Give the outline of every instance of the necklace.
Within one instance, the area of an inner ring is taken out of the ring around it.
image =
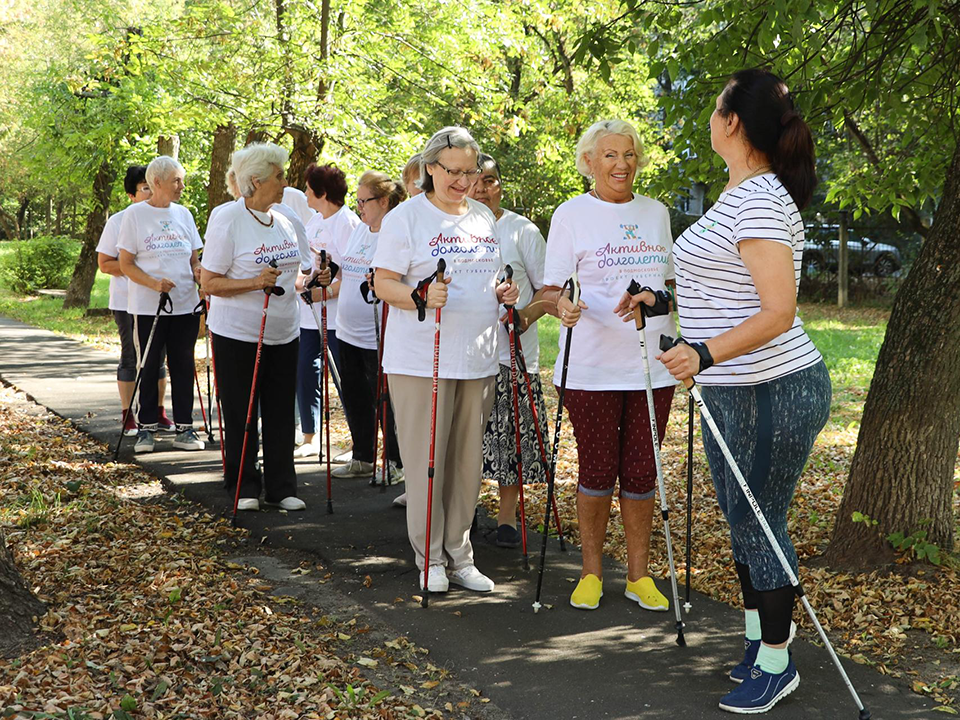
[[[607,200],[600,195],[596,188],[595,188],[590,191],[590,194],[603,202],[607,202],[613,204],[622,204],[630,200],[617,201]],[[633,197],[632,191],[630,201]]]
[[[730,189],[740,186],[748,180],[771,171],[771,167],[768,165],[760,168],[754,172],[748,175],[735,184]]]
[[[267,223],[261,220],[250,208],[245,205],[245,207],[250,215],[261,225],[268,228],[272,227],[274,223],[274,219],[272,215],[270,215],[270,221],[271,222]]]

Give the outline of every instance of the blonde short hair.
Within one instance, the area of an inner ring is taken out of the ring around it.
[[[368,170],[362,174],[358,183],[358,187],[364,186],[370,189],[376,199],[385,197],[388,198],[388,209],[393,209],[401,202],[406,199],[406,191],[402,185],[394,181],[386,174],[378,171]]]
[[[580,174],[586,177],[590,177],[589,166],[584,158],[593,154],[600,139],[608,135],[622,135],[630,138],[633,142],[638,158],[638,169],[643,167],[646,163],[643,153],[643,147],[642,142],[635,128],[628,122],[617,119],[599,121],[590,126],[577,143],[576,152],[576,168]]]

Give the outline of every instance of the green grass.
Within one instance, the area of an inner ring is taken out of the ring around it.
[[[116,331],[112,316],[85,317],[83,309],[63,310],[63,298],[46,295],[20,296],[6,287],[0,287],[0,314],[47,330],[96,342],[111,341],[115,339]],[[109,299],[109,276],[103,274],[98,271],[91,293],[90,308],[107,308]],[[0,243],[0,263],[15,250],[12,243]]]

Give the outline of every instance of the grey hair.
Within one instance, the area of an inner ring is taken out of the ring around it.
[[[630,138],[633,142],[634,148],[638,158],[638,169],[642,168],[646,163],[643,153],[643,147],[642,142],[634,126],[628,122],[617,119],[599,121],[590,126],[577,143],[576,152],[576,168],[580,174],[586,177],[591,176],[588,164],[584,158],[593,154],[600,139],[608,135],[622,135]]]
[[[426,166],[437,163],[443,150],[454,148],[458,148],[466,150],[472,150],[479,159],[480,152],[479,145],[467,130],[459,126],[447,126],[438,131],[428,140],[420,154],[420,179],[417,185],[425,192],[431,192],[434,188],[433,177],[426,171]]]
[[[418,180],[420,173],[420,166],[421,154],[419,153],[412,155],[404,167],[401,176],[404,183],[416,173]]]
[[[240,195],[239,189],[236,178],[236,173],[233,167],[230,167],[225,175],[225,182],[228,192],[234,200],[239,199]]]
[[[256,190],[253,179],[262,179],[273,173],[272,166],[283,169],[287,162],[289,155],[285,149],[273,143],[254,143],[233,153],[231,160],[231,169],[235,175],[237,186],[242,196],[246,198],[252,197]]]
[[[166,180],[178,172],[185,172],[183,166],[175,159],[169,156],[164,155],[156,158],[150,162],[145,171],[145,179],[152,191],[156,190],[157,182]]]

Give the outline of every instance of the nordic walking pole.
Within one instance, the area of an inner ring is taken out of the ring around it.
[[[133,403],[138,391],[142,377],[142,370],[150,351],[156,328],[161,312],[172,313],[173,307],[172,301],[168,293],[161,292],[159,298],[159,304],[139,363],[129,407],[124,412],[121,425],[121,430],[114,454],[114,463],[118,460],[120,450],[123,438],[123,430],[128,418],[133,411]]]
[[[205,348],[205,360],[207,391],[207,407],[209,411],[209,419],[204,411],[202,392],[200,387],[199,378],[195,369],[195,375],[197,387],[198,397],[200,404],[206,432],[208,437],[208,442],[212,444],[214,440],[212,432],[213,410],[211,399],[210,368],[210,351],[209,334],[206,321],[207,317],[207,306],[205,298],[201,298],[193,310],[193,314],[201,317],[204,326]]]
[[[669,313],[669,297],[665,292],[662,296],[648,288],[642,288],[632,279],[627,291],[631,296],[640,294],[644,289],[655,294],[657,302],[653,308],[641,301],[633,310],[634,319],[638,331],[644,376],[647,405],[656,470],[661,512],[663,523],[676,623],[675,628],[677,632],[676,643],[681,646],[686,646],[683,630],[684,625],[682,621],[669,520],[669,509],[667,501],[660,449],[660,443],[655,410],[646,331],[646,320],[648,316],[660,315]]]
[[[507,325],[511,363],[511,384],[515,433],[516,469],[518,483],[523,565],[525,570],[529,570],[529,562],[527,544],[527,533],[523,487],[522,452],[522,442],[520,430],[519,391],[519,386],[515,340],[517,335],[516,330],[516,313],[514,305],[505,305],[507,317]],[[507,283],[513,284],[513,268],[508,263],[505,267],[505,279]]]
[[[554,501],[555,471],[559,453],[559,447],[563,410],[563,401],[567,377],[573,328],[569,327],[566,334],[562,366],[561,381],[558,392],[558,406],[550,467],[550,471],[548,475],[547,500],[544,517],[536,596],[533,608],[535,613],[539,612],[545,563],[546,552],[549,530],[550,510]],[[570,287],[570,299],[576,306],[579,301],[580,289],[577,276],[575,272],[567,283]]]
[[[430,440],[428,462],[428,476],[424,576],[422,607],[427,608],[429,603],[429,582],[431,530],[435,460],[436,423],[437,409],[439,373],[439,362],[441,319],[441,307],[437,307],[435,313],[435,330],[432,384]],[[439,258],[435,275],[419,283],[412,295],[416,298],[421,297],[418,293],[422,291],[422,307],[418,306],[419,319],[423,320],[425,316],[427,287],[434,277],[438,283],[442,283],[446,264],[444,258]]]
[[[532,385],[524,358],[519,335],[515,334],[514,339],[518,367],[525,380],[530,407],[537,438],[541,461],[548,483],[550,476],[550,465],[539,422],[539,417],[532,391]],[[564,539],[556,498],[554,497],[552,503],[552,508],[557,530],[558,538],[561,552],[566,552],[567,548]]]
[[[198,373],[194,367],[195,382],[201,413],[204,424],[204,431],[210,436],[212,436],[203,403],[201,387],[200,386]]]
[[[246,419],[238,474],[233,507],[232,524],[236,527],[237,519],[237,510],[238,506],[249,435],[252,430],[256,431],[253,425],[253,413],[257,389],[259,365],[261,359],[265,327],[269,302],[272,295],[282,296],[285,292],[284,288],[277,286],[263,288],[264,299],[261,322],[257,346]],[[275,260],[271,260],[270,266],[276,268],[277,264]]]
[[[381,342],[378,358],[378,387],[377,392],[380,420],[379,424],[382,429],[383,439],[381,466],[381,481],[380,492],[384,493],[388,485],[392,484],[388,468],[389,460],[388,449],[389,427],[390,427],[388,414],[389,404],[389,390],[386,376],[383,372],[383,355],[389,307],[387,303],[383,302],[382,316],[380,336]]]
[[[321,286],[321,321],[320,330],[323,356],[322,361],[322,373],[324,386],[323,391],[326,455],[327,497],[327,514],[333,514],[330,426],[329,395],[329,350],[327,344],[327,286]],[[321,270],[326,269],[328,264],[326,250],[320,250]],[[331,268],[331,280],[334,272]]]
[[[766,519],[754,494],[744,477],[702,397],[693,378],[682,381],[695,401],[705,422],[726,460],[736,479],[738,484],[773,550],[796,592],[856,705],[859,711],[859,720],[869,720],[872,714],[864,706],[806,596],[798,577],[794,572]],[[661,335],[659,347],[661,351],[665,352],[684,340]]]
[[[384,493],[389,482],[387,443],[386,394],[382,370],[383,343],[385,339],[385,330],[388,305],[383,302],[383,314],[381,323],[378,316],[378,306],[381,301],[375,294],[374,268],[369,267],[370,280],[361,284],[360,289],[363,298],[366,303],[372,305],[373,311],[376,344],[378,363],[375,396],[375,422],[373,464],[373,474],[369,483],[372,487],[376,485],[378,446],[379,434],[382,426],[384,439],[382,467],[382,478],[380,492]]]
[[[693,483],[693,465],[694,403],[693,394],[688,394],[687,480],[687,505],[686,528],[686,547],[685,602],[683,606],[686,613],[690,612],[692,608],[690,600],[691,594],[692,542],[692,505]]]
[[[214,390],[216,399],[219,441],[222,467],[224,479],[226,479],[225,452],[225,448],[223,438],[223,431],[222,412],[217,378],[215,357],[212,350],[212,345],[210,342],[210,329],[208,324],[205,324],[206,330],[207,345],[209,352],[210,362],[212,366]],[[208,318],[210,308],[209,299],[205,298],[205,309]],[[208,404],[211,408],[211,420],[212,418],[212,407],[209,402],[208,396]]]

